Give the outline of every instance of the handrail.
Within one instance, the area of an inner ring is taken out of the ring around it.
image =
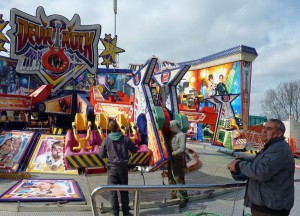
[[[91,198],[92,210],[94,216],[98,216],[99,214],[97,210],[96,201],[96,195],[101,192],[106,191],[135,191],[134,214],[135,216],[139,216],[140,204],[140,192],[143,191],[169,190],[192,190],[199,189],[197,190],[217,189],[221,189],[239,187],[247,185],[245,184],[247,183],[238,182],[240,183],[222,184],[201,184],[179,185],[108,185],[102,186],[95,188],[91,194]]]

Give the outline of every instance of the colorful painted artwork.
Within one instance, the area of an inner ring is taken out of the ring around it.
[[[45,102],[46,106],[44,111],[58,114],[71,114],[72,104],[72,95],[68,95],[68,96],[58,98],[50,100],[49,100]]]
[[[23,157],[25,157],[33,136],[34,132],[28,131],[2,131],[0,135],[0,169],[14,170],[15,171],[17,170]]]
[[[53,93],[65,85],[68,81],[77,77],[87,70],[92,74],[96,73],[98,66],[98,46],[101,30],[101,25],[81,25],[80,17],[75,13],[71,21],[60,15],[55,14],[47,16],[42,6],[36,9],[36,16],[33,16],[16,9],[11,9],[11,17],[10,24],[11,28],[7,33],[11,40],[10,55],[12,59],[18,60],[16,70],[20,74],[35,74],[43,84],[53,84]],[[32,29],[40,29],[33,34],[27,33]],[[45,32],[37,38],[37,32]],[[81,35],[82,40],[78,40],[78,35]]]
[[[85,198],[81,191],[79,186],[75,180],[71,179],[25,179],[21,180],[5,192],[0,196],[0,202],[13,202],[20,201],[24,202],[41,201],[39,202],[55,200],[56,201],[80,201],[85,200]]]
[[[0,94],[10,94],[25,95],[24,90],[25,90],[23,86],[21,86],[21,82],[20,77],[16,72],[16,62],[10,59],[2,58],[4,59],[0,59]]]
[[[188,100],[186,99],[194,98],[198,95],[203,95],[204,99],[209,98],[213,95],[234,94],[242,94],[241,81],[241,66],[239,62],[226,63],[228,64],[219,65],[197,70],[188,71],[181,81],[177,89],[179,97],[180,98],[179,103],[187,106],[190,108],[194,108],[197,104],[194,103],[195,100]],[[242,105],[241,96],[238,96],[232,103],[233,109],[236,116],[240,117],[242,114]],[[202,106],[208,102],[203,102]]]
[[[90,87],[94,85],[95,84],[95,80],[94,75],[93,75],[87,70],[85,70],[82,74],[75,79],[72,79],[62,87],[65,90],[76,90],[88,92],[90,91]]]
[[[78,174],[78,170],[66,170],[65,167],[63,158],[64,154],[65,142],[65,136],[61,135],[54,135],[42,134],[37,144],[28,166],[26,170],[27,172],[46,173],[55,173],[74,174]]]
[[[31,78],[29,78],[29,75],[21,74],[16,72],[16,69],[17,61],[13,60],[13,59],[0,56],[0,94],[19,95],[26,95],[31,92],[38,87],[44,83],[37,83],[33,80],[38,80],[33,74]]]
[[[101,93],[105,100],[107,100],[109,96],[114,96],[118,102],[117,92],[121,92],[125,93],[129,98],[132,93],[133,93],[132,89],[126,85],[124,84],[132,77],[127,74],[107,73],[102,73],[97,75],[97,85],[101,86]]]

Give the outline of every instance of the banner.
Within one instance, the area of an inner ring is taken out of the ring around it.
[[[59,15],[54,15],[46,16],[43,7],[37,7],[36,16],[34,17],[16,9],[11,9],[11,18],[10,22],[11,28],[7,33],[11,39],[11,43],[10,54],[11,58],[18,60],[16,71],[23,74],[36,74],[44,84],[53,84],[53,93],[71,79],[75,79],[86,70],[93,74],[96,73],[98,66],[98,46],[101,29],[101,25],[81,25],[81,19],[76,13],[71,20]]]

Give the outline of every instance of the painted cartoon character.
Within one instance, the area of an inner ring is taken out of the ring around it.
[[[207,82],[207,87],[208,97],[209,99],[211,95],[215,95],[216,91],[216,83],[214,82],[214,78],[212,74],[209,74]]]
[[[12,151],[13,153],[12,145],[12,141],[13,143],[12,137],[8,137],[10,138],[6,138],[2,143],[0,147],[0,165],[2,165],[2,166],[9,163],[13,157]]]
[[[63,152],[64,144],[62,141],[58,140],[53,143],[51,147],[51,153],[47,152],[38,156],[35,161],[38,165],[36,166],[40,166],[42,164],[46,164],[53,172],[64,165],[63,158]]]

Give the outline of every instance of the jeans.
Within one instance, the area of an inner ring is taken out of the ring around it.
[[[128,185],[128,167],[126,163],[126,166],[109,166],[108,169],[108,175],[107,184],[110,185]],[[110,191],[109,196],[109,200],[111,204],[111,210],[114,215],[119,215],[119,204],[117,191]],[[129,192],[127,191],[120,191],[122,207],[122,210],[123,214],[128,214],[130,209],[129,204]]]
[[[287,216],[290,214],[275,214],[262,212],[258,210],[254,209],[251,209],[251,212],[252,216]]]

